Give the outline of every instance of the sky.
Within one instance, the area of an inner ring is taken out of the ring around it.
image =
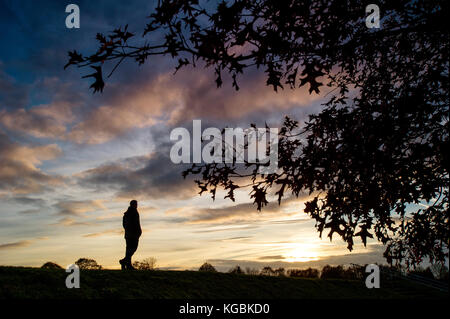
[[[0,1],[0,37],[2,44],[0,52],[0,265],[39,266],[50,260],[66,267],[81,257],[92,258],[107,268],[119,268],[118,260],[123,257],[125,248],[121,218],[131,199],[137,199],[143,232],[134,260],[155,257],[160,269],[196,269],[206,260],[223,272],[235,266],[258,268],[266,266],[291,268],[320,267],[326,264],[370,263],[383,262],[383,246],[370,240],[366,248],[358,241],[350,253],[341,239],[320,239],[314,223],[303,211],[308,196],[286,198],[279,207],[275,199],[259,214],[249,198],[249,188],[237,192],[236,202],[223,199],[224,193],[219,193],[215,201],[206,195],[199,196],[193,179],[183,179],[181,173],[187,166],[172,163],[168,154],[173,143],[169,138],[172,129],[178,127],[192,128],[193,119],[201,119],[203,127],[249,127],[251,122],[262,128],[266,122],[272,127],[278,127],[285,114],[303,122],[308,115],[320,111],[326,90],[319,95],[310,95],[306,89],[282,90],[277,93],[265,85],[264,74],[259,70],[250,70],[239,80],[240,90],[236,92],[229,81],[224,80],[222,88],[216,88],[213,70],[202,68],[186,68],[173,75],[176,62],[167,56],[154,57],[141,67],[131,61],[123,63],[108,80],[102,94],[94,94],[89,89],[90,81],[81,78],[89,71],[74,67],[63,70],[70,49],[89,54],[96,49],[96,32],[106,33],[127,24],[130,31],[141,33],[156,1],[75,1],[80,9],[80,29],[68,29],[65,25],[67,3],[60,1]]]

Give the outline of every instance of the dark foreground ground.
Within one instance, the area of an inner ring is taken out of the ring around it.
[[[437,290],[403,280],[397,281],[384,281],[381,277],[381,289],[367,289],[363,281],[328,279],[314,279],[286,278],[186,271],[129,271],[125,272],[118,270],[80,270],[80,289],[68,289],[65,285],[65,279],[68,274],[63,270],[17,267],[6,267],[0,266],[0,299],[13,298],[39,299],[43,298],[62,299],[96,299],[100,298],[139,299],[242,299],[320,299],[353,298],[374,299],[420,298],[435,299],[448,298],[448,293],[444,293]]]

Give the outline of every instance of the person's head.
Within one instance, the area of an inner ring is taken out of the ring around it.
[[[130,202],[130,206],[134,208],[137,208],[138,206],[138,204],[136,200],[131,200]]]

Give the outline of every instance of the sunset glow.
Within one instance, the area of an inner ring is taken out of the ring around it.
[[[48,260],[66,266],[81,257],[91,257],[106,268],[118,269],[125,247],[122,217],[132,198],[138,201],[143,234],[134,259],[139,260],[152,256],[156,258],[158,267],[168,269],[196,269],[207,260],[223,272],[236,265],[261,268],[267,265],[289,268],[348,262],[346,244],[337,238],[330,242],[325,233],[321,240],[314,223],[303,211],[305,198],[286,196],[279,207],[275,194],[270,194],[270,203],[259,212],[249,197],[250,187],[239,189],[235,202],[223,198],[226,192],[218,193],[214,202],[208,194],[198,195],[199,189],[192,178],[183,179],[181,172],[188,166],[171,162],[169,157],[171,145],[170,132],[176,127],[192,128],[193,120],[200,119],[203,127],[249,127],[252,122],[258,127],[279,127],[284,116],[289,115],[303,123],[308,115],[321,109],[326,90],[319,95],[309,93],[307,87],[275,91],[266,85],[265,75],[254,70],[242,76],[239,92],[235,90],[229,81],[220,88],[215,86],[213,70],[188,67],[173,75],[173,61],[164,57],[156,57],[143,66],[125,62],[111,77],[103,93],[92,94],[83,72],[76,68],[64,69],[68,51],[79,47],[87,51],[94,49],[96,32],[108,32],[114,27],[131,21],[130,29],[137,30],[145,25],[147,13],[155,6],[156,1],[137,1],[117,2],[113,7],[105,2],[78,1],[83,13],[80,30],[68,30],[64,25],[64,3],[39,1],[40,14],[36,14],[36,2],[29,1],[20,5],[13,1],[1,1],[0,10],[4,41],[15,47],[3,46],[0,58],[0,265],[40,266]],[[355,244],[354,261],[382,261],[381,246],[370,240],[367,249],[360,243]]]

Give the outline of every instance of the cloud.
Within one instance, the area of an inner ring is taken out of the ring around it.
[[[256,229],[259,227],[255,225],[234,225],[232,226],[223,226],[225,227],[219,226],[220,227],[215,226],[207,229],[192,231],[195,233],[209,233],[226,232],[232,230],[251,230]]]
[[[22,241],[17,241],[12,243],[2,244],[0,244],[0,250],[9,249],[19,248],[29,246],[31,243],[31,241],[27,240],[20,240]]]
[[[185,199],[192,198],[198,195],[199,190],[194,181],[195,176],[188,176],[185,180],[182,176],[182,171],[188,168],[191,164],[173,164],[169,156],[169,151],[166,145],[161,144],[156,147],[157,151],[145,156],[131,157],[101,165],[74,175],[77,184],[82,187],[104,192],[112,190],[119,199],[127,199],[134,198],[138,200],[153,199]],[[174,212],[180,214],[184,217],[189,216],[190,223],[217,222],[233,219],[245,219],[245,215],[249,215],[248,219],[257,216],[256,206],[249,203],[234,206],[212,209],[202,209],[185,207],[181,208],[175,208]],[[259,214],[264,216],[273,213],[277,213],[280,209],[276,203],[271,203]],[[286,204],[291,200],[286,197],[282,204]],[[294,210],[284,215],[289,216],[298,210]]]
[[[76,120],[75,110],[79,109],[84,104],[85,95],[74,89],[74,84],[62,82],[56,78],[52,77],[48,77],[38,81],[33,84],[33,89],[37,98],[44,100],[51,99],[50,103],[34,105],[28,108],[18,108],[11,110],[6,108],[0,109],[0,124],[5,128],[11,131],[30,135],[39,138],[65,139],[68,125]]]
[[[253,238],[252,236],[239,236],[235,237],[232,237],[218,240],[221,241],[225,241],[223,242],[230,241],[241,241]]]
[[[0,244],[0,250],[9,249],[19,248],[29,246],[31,243],[31,241],[26,240],[22,240],[24,241],[12,242],[13,243]]]
[[[248,72],[241,78],[241,89],[237,92],[229,84],[217,89],[212,72],[199,68],[186,68],[173,76],[173,70],[165,71],[156,74],[148,74],[147,79],[141,77],[137,80],[122,79],[118,82],[109,84],[108,91],[101,95],[92,96],[78,88],[75,88],[76,83],[64,82],[55,77],[46,77],[32,85],[33,92],[41,99],[50,99],[49,103],[25,107],[24,103],[18,105],[13,109],[0,106],[0,124],[9,130],[26,134],[39,138],[49,138],[74,142],[78,144],[101,144],[122,136],[131,130],[149,127],[159,123],[177,126],[198,118],[207,121],[221,121],[223,126],[229,125],[251,114],[264,114],[264,118],[270,113],[296,108],[306,108],[322,97],[318,95],[310,95],[305,88],[280,90],[277,94],[272,88],[265,85],[265,75],[260,72]]]
[[[92,233],[83,235],[83,237],[90,238],[95,237],[99,237],[105,235],[113,234],[114,235],[122,235],[124,234],[124,230],[122,229],[111,229],[100,232]]]
[[[198,192],[194,183],[189,179],[183,179],[181,173],[184,168],[182,165],[176,165],[171,162],[167,152],[159,151],[146,156],[133,157],[100,166],[83,172],[76,175],[77,180],[79,185],[104,191],[109,190],[114,190],[119,198],[134,198],[141,200],[145,198],[158,199],[164,198],[179,199],[193,197]]]
[[[47,240],[49,238],[47,237],[40,237],[33,240],[23,240],[9,243],[1,244],[0,245],[0,250],[14,249],[19,248],[26,247],[37,241],[43,240]]]
[[[290,217],[298,215],[301,211],[299,206],[307,196],[302,196],[298,198],[295,197],[285,198],[279,206],[277,201],[268,202],[270,203],[263,208],[261,212],[258,212],[254,203],[245,203],[218,208],[209,208],[197,209],[187,208],[178,210],[178,214],[182,214],[188,217],[187,223],[192,224],[215,223],[236,223],[250,221],[248,220],[268,221],[276,223],[290,223],[308,220],[299,218],[294,219],[290,218],[287,220],[277,220],[281,217]]]
[[[260,270],[264,267],[269,266],[273,268],[278,268],[282,267],[286,269],[290,269],[295,268],[302,269],[311,267],[320,269],[326,265],[349,265],[352,263],[359,264],[378,263],[382,264],[386,262],[383,256],[384,247],[380,244],[375,244],[368,247],[365,252],[355,253],[350,253],[342,255],[336,255],[324,256],[317,260],[307,261],[299,261],[291,262],[283,261],[284,256],[262,256],[257,259],[259,260],[215,259],[210,259],[206,261],[210,263],[220,271],[226,271],[237,264],[243,268],[255,268]],[[268,260],[266,261],[260,261],[262,260]]]
[[[0,123],[6,128],[13,131],[24,133],[40,138],[61,138],[66,132],[66,124],[73,120],[72,109],[72,104],[65,102],[60,102],[41,106],[37,106],[30,109],[24,109],[22,108],[12,112],[8,112],[4,110],[0,112]]]
[[[273,256],[263,256],[257,258],[260,260],[282,260],[286,257],[279,255],[275,255]]]
[[[23,210],[18,211],[19,214],[30,215],[41,213],[43,211],[48,209],[46,206],[47,201],[45,199],[39,198],[35,198],[23,196],[14,196],[7,198],[4,200],[13,204],[24,206],[31,206],[34,208],[21,209]]]
[[[223,87],[217,88],[211,72],[206,72],[202,70],[188,68],[177,74],[175,81],[182,91],[183,101],[182,105],[176,109],[171,115],[170,122],[174,124],[183,122],[187,119],[193,119],[198,118],[207,119],[232,120],[241,118],[256,111],[288,110],[294,106],[299,107],[305,107],[320,99],[321,95],[310,95],[305,88],[301,88],[293,90],[287,89],[276,92],[269,86],[265,85],[266,75],[259,71],[254,71],[248,70],[246,74],[241,77],[240,82],[241,89],[238,91],[231,87],[231,82],[225,83]]]
[[[37,214],[42,212],[42,209],[28,209],[20,211],[19,210],[19,214],[30,215],[32,215]]]
[[[195,119],[228,121],[224,125],[257,111],[264,112],[279,110],[287,110],[293,107],[306,107],[321,97],[317,95],[310,95],[304,87],[294,90],[287,89],[277,93],[272,88],[265,85],[265,75],[250,72],[243,77],[241,91],[236,91],[230,86],[220,88],[216,87],[212,74],[203,70],[189,68],[181,71],[174,76],[171,71],[160,74],[140,83],[133,82],[128,84],[122,83],[111,84],[109,88],[109,95],[104,97],[100,105],[86,114],[82,120],[72,127],[64,138],[79,143],[96,144],[103,143],[124,134],[132,129],[147,127],[160,123],[167,123],[173,126]]]
[[[47,201],[41,198],[35,198],[23,196],[15,196],[17,197],[12,197],[7,200],[18,204],[25,205],[40,206],[44,206],[46,202]]]
[[[81,200],[76,200],[74,201],[61,201],[54,205],[58,209],[57,214],[59,215],[68,216],[79,216],[83,215],[88,212],[92,212],[96,211],[100,209],[105,209],[105,207],[100,200],[91,200],[87,201]]]
[[[141,84],[113,84],[108,88],[112,93],[103,100],[101,105],[86,114],[83,120],[75,125],[67,135],[67,139],[79,143],[96,144],[103,143],[123,134],[131,129],[147,127],[162,121],[166,116],[174,107],[182,102],[182,96],[179,88],[171,86],[170,74],[161,74],[149,82]]]
[[[91,225],[91,224],[87,222],[83,222],[77,221],[72,218],[68,217],[65,217],[61,219],[56,223],[50,224],[50,226],[87,226]]]
[[[61,155],[62,151],[56,144],[52,144],[39,146],[23,146],[10,140],[9,137],[0,131],[0,192],[11,192],[17,194],[37,193],[62,183],[63,179],[59,176],[46,174],[37,167],[44,161],[53,159]]]

